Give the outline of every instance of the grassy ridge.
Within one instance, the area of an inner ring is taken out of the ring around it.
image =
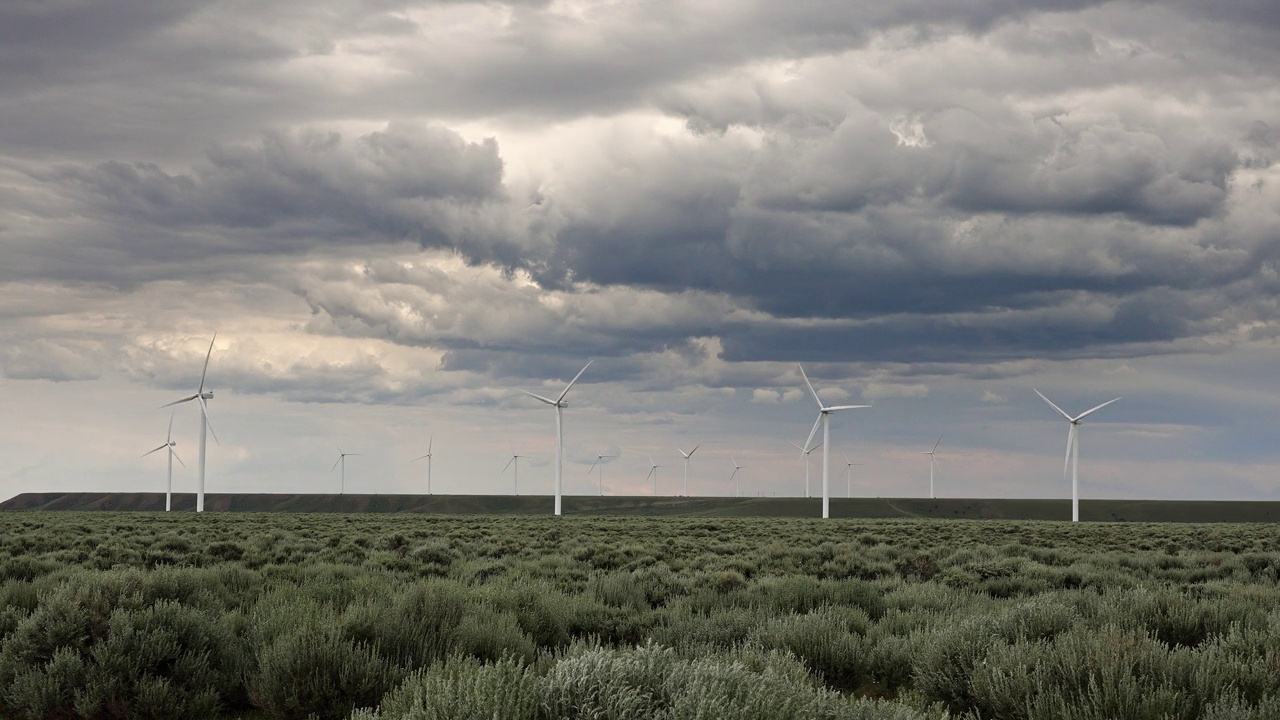
[[[371,513],[425,513],[471,515],[550,515],[554,504],[551,496],[445,495],[206,494],[206,509],[211,512]],[[651,497],[641,496],[565,496],[564,511],[567,515],[714,516],[815,518],[821,514],[821,500],[798,498]],[[906,518],[1040,520],[1064,520],[1070,517],[1070,501],[1057,499],[1010,499],[832,498],[832,517],[879,519]],[[1081,500],[1081,520],[1115,522],[1280,522],[1280,502],[1244,501]],[[165,507],[162,493],[24,493],[0,503],[0,511],[37,510],[88,511],[160,511]],[[194,511],[195,494],[179,493],[173,496],[173,508],[178,511]]]

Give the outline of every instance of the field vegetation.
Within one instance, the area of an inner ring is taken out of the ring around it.
[[[463,718],[660,718],[1061,719],[1280,718],[1280,530],[1270,525],[1176,525],[729,518],[603,518],[97,513],[11,513],[0,516],[0,716],[18,718],[240,718],[397,720]]]

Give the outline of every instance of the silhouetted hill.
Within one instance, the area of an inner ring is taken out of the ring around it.
[[[554,505],[550,496],[306,494],[206,494],[207,512],[385,513],[486,514],[551,514]],[[831,509],[833,517],[870,518],[1003,519],[1069,520],[1070,501],[1055,499],[944,499],[832,498]],[[572,515],[678,515],[790,517],[820,517],[821,500],[798,498],[648,497],[565,496],[564,513]],[[1090,521],[1183,522],[1274,522],[1280,519],[1280,502],[1212,501],[1081,500],[1081,519]],[[67,511],[164,511],[163,493],[23,493],[0,504],[0,511],[62,510]],[[172,507],[179,511],[195,511],[195,494],[174,494]]]

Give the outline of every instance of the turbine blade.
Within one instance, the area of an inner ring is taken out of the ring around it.
[[[339,455],[341,456],[336,460],[334,464],[331,468],[331,472],[335,469],[336,469],[338,465],[341,461],[343,456]]]
[[[147,452],[139,457],[145,457],[166,447],[168,447],[167,443],[152,450]]]
[[[689,450],[688,456],[691,457],[696,451],[696,450],[700,448],[700,444],[694,447],[690,452]]]
[[[507,468],[515,461],[518,456],[517,455],[513,455],[508,462],[504,467],[502,471],[504,473]]]
[[[788,441],[788,443],[802,452],[802,453],[805,452],[805,449],[799,445],[791,441]]]
[[[217,436],[211,421],[209,418],[207,411],[207,405],[202,396],[198,395],[196,397],[198,401],[205,419],[206,425],[210,433],[214,438],[216,443],[220,446],[220,441]]]
[[[424,459],[430,457],[430,455],[425,455],[414,459],[409,462],[413,463],[411,462],[416,462],[422,459]]]
[[[199,394],[191,396],[160,406],[161,408],[168,407],[187,402],[197,399],[199,396]]]
[[[935,444],[933,448],[930,452],[931,455],[935,452],[937,448],[940,443],[943,436],[941,434],[938,440]]]
[[[587,474],[590,475],[590,474],[594,469],[599,462],[599,458],[597,458],[597,460],[593,463],[589,469]]]
[[[562,402],[569,391],[594,360],[592,359],[586,364],[566,387],[557,400],[555,404]]]
[[[802,450],[802,451],[806,453],[810,452],[817,447],[811,448],[810,443],[812,442],[817,431],[823,415],[820,413],[814,424]]]
[[[739,468],[735,467],[735,468],[729,480],[732,481],[736,476],[737,471],[738,473]]]
[[[557,405],[556,401],[553,401],[545,397],[523,390],[520,391],[529,396],[539,400],[547,404],[552,405]]]
[[[428,457],[432,453],[433,447],[433,435],[432,435],[429,440]]]
[[[1068,479],[1071,454],[1072,447],[1076,436],[1077,426],[1073,424],[1070,426],[1064,463],[1064,482]]]
[[[171,412],[171,416],[168,427],[167,436],[166,438],[167,442],[171,441],[172,427],[174,419],[174,415],[176,414],[176,409]]]
[[[804,380],[820,409],[822,409],[823,405],[814,388],[807,377],[801,365],[797,362],[797,366]]]
[[[202,394],[207,372],[207,370],[213,347],[217,333],[215,332],[211,341],[206,357],[203,368],[199,389],[197,395]]]
[[[1041,393],[1037,389],[1033,388],[1037,395],[1059,413],[1062,417],[1072,423],[1073,419],[1059,407]]]
[[[646,476],[645,481],[648,481],[652,476],[654,472],[656,472],[657,467],[656,465],[650,468],[652,469],[649,472]]]
[[[186,467],[185,464],[177,454],[176,451],[171,448],[171,452],[174,458],[174,459],[178,460],[179,464],[184,468]]]
[[[1077,422],[1099,410],[1121,399],[1119,396],[1117,398],[1097,406],[1083,413],[1074,419],[1073,422]]]
[[[847,465],[852,465],[852,463],[849,459],[847,453],[842,453],[842,455],[846,461]]]
[[[848,405],[846,406],[835,406],[823,408],[824,412],[831,412],[844,410],[868,408],[873,407],[870,405]]]

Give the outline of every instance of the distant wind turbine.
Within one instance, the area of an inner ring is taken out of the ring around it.
[[[528,456],[521,456],[513,452],[513,454],[507,464],[503,467],[503,472],[514,464],[513,477],[513,486],[514,494],[518,497],[518,459],[525,458]]]
[[[617,456],[605,455],[598,455],[595,461],[589,469],[588,472],[588,476],[598,465],[600,469],[599,476],[599,495],[603,497],[603,468],[604,464],[600,460],[613,458]]]
[[[331,468],[331,471],[341,465],[341,477],[340,494],[345,494],[345,457],[362,455],[362,453],[347,453],[342,451],[339,446],[340,457]]]
[[[197,498],[197,512],[203,512],[204,503],[206,457],[206,434],[212,434],[217,444],[221,445],[208,418],[206,401],[213,398],[213,392],[204,390],[208,366],[217,332],[215,332],[207,352],[197,393],[191,396],[166,404],[160,407],[168,407],[195,400],[199,404],[201,415],[201,428],[199,442],[199,452]]]
[[[656,497],[658,493],[658,480],[656,472],[660,466],[654,462],[652,456],[650,456],[651,466],[649,473],[646,477],[647,481],[651,476],[653,479],[653,495]]]
[[[829,518],[829,447],[830,443],[829,432],[829,420],[832,413],[845,410],[865,408],[871,407],[867,405],[825,406],[809,381],[801,366],[796,364],[803,378],[819,407],[819,415],[804,446],[809,447],[818,428],[820,422],[823,427],[823,498],[822,515],[824,519]]]
[[[809,455],[815,450],[824,445],[820,443],[816,446],[807,449],[793,442],[788,441],[789,444],[801,451],[805,466],[805,498],[811,498],[810,485],[810,470]]]
[[[936,498],[935,487],[935,480],[936,450],[943,436],[941,435],[931,450],[923,453],[929,456],[930,462],[930,498]]]
[[[429,443],[428,453],[415,459],[410,461],[411,463],[419,460],[426,459],[428,460],[427,469],[427,483],[426,487],[428,496],[432,493],[432,489],[431,480],[432,480],[433,436],[430,436]]]
[[[851,498],[851,476],[852,472],[851,468],[854,466],[861,466],[863,463],[855,463],[851,461],[846,453],[842,453],[842,454],[846,461],[847,498]]]
[[[737,478],[738,473],[744,466],[739,465],[731,454],[731,461],[734,466],[734,470],[731,476],[730,480],[734,482],[735,486],[735,498],[740,496],[740,482]]]
[[[572,387],[591,364],[593,360],[586,364],[566,387],[557,399],[553,400],[527,391],[522,390],[525,394],[554,407],[556,412],[556,424],[557,442],[555,462],[555,490],[554,515],[562,515],[562,478],[563,450],[562,411],[567,405],[565,398]]]
[[[1072,521],[1077,523],[1079,519],[1078,506],[1079,499],[1078,482],[1078,462],[1079,428],[1082,420],[1096,411],[1121,399],[1118,397],[1095,407],[1075,417],[1069,415],[1041,393],[1033,388],[1039,396],[1069,422],[1069,430],[1064,467],[1064,480],[1069,469],[1072,476]]]
[[[692,456],[700,446],[700,443],[687,453],[679,448],[676,449],[680,452],[684,459],[684,488],[683,493],[685,497],[688,497],[688,479],[690,459]]]
[[[171,410],[171,416],[167,432],[166,443],[146,453],[144,453],[142,457],[149,455],[162,449],[168,449],[168,464],[166,498],[166,512],[171,511],[172,475],[172,465],[175,457],[185,469],[185,465],[177,455],[175,450],[176,444],[172,439],[172,430],[174,414]]]

